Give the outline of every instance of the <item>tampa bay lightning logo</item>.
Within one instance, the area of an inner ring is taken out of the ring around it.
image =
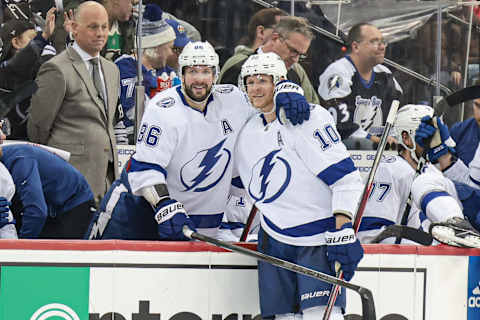
[[[256,201],[260,201],[264,203],[270,203],[280,197],[287,187],[291,178],[291,168],[288,162],[284,158],[277,155],[277,153],[282,149],[278,149],[271,152],[256,163],[252,170],[252,177],[248,187],[248,191],[251,197]]]
[[[231,152],[226,148],[222,148],[226,140],[225,139],[211,148],[199,151],[192,159],[182,166],[180,173],[180,178],[183,185],[186,189],[183,191],[203,192],[213,188],[223,177],[227,169],[231,159]]]

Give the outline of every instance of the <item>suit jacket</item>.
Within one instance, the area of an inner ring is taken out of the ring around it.
[[[103,102],[99,98],[92,79],[82,59],[75,49],[70,47],[41,66],[37,77],[38,91],[32,96],[30,115],[27,125],[28,136],[31,141],[63,149],[71,153],[70,163],[83,174],[92,188],[96,201],[100,201],[107,189],[106,179],[109,161],[113,161],[114,177],[118,178],[117,167],[117,155],[113,124],[114,115],[117,103],[120,82],[118,69],[115,64],[101,57],[100,62],[105,81],[108,105],[106,113]]]

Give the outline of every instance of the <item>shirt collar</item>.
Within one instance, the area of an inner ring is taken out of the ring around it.
[[[99,55],[98,53],[96,56],[92,56],[89,54],[79,46],[77,42],[73,42],[75,43],[72,46],[77,52],[79,54],[83,61],[87,61],[91,59],[97,57],[98,59]]]

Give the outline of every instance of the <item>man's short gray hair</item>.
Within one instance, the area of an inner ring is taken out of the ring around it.
[[[284,38],[288,38],[289,34],[293,32],[299,33],[311,40],[313,40],[314,36],[313,32],[312,32],[307,19],[301,17],[287,16],[281,18],[275,27],[273,31],[277,33]]]

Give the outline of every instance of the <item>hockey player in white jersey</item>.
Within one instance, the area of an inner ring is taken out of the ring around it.
[[[466,247],[480,247],[480,190],[475,178],[477,173],[476,167],[479,163],[480,159],[474,157],[470,164],[470,172],[461,160],[456,158],[455,145],[449,134],[448,127],[438,118],[433,118],[429,115],[422,118],[414,137],[421,153],[424,147],[428,159],[441,170],[430,170],[418,177],[412,185],[412,198],[432,222],[429,230],[435,238],[441,242],[448,244]],[[438,174],[442,171],[444,175]]]
[[[425,139],[430,137],[423,132],[426,122],[433,116],[433,109],[427,106],[419,105],[405,105],[399,111],[391,134],[400,142],[399,156],[384,158],[377,172],[375,180],[375,186],[371,193],[359,231],[359,237],[364,242],[369,242],[385,227],[392,224],[407,224],[418,228],[423,217],[429,218],[422,225],[431,231],[435,231],[436,226],[443,226],[448,225],[456,230],[460,228],[462,232],[453,232],[453,236],[456,241],[451,240],[446,241],[444,237],[439,237],[433,232],[432,233],[436,239],[446,243],[465,246],[464,237],[469,237],[476,232],[464,218],[464,214],[469,217],[471,210],[467,210],[462,213],[461,202],[472,195],[466,191],[472,189],[460,183],[455,183],[444,177],[438,169],[429,162],[421,169],[420,176],[416,177],[415,172],[417,168],[419,159],[426,147]],[[441,144],[431,148],[427,148],[428,159],[434,164],[445,159],[448,150],[454,150],[447,141],[449,136],[444,134]],[[411,209],[405,212],[410,192],[412,201]],[[474,238],[469,246],[477,246]],[[477,213],[470,215],[475,217]]]
[[[346,281],[352,278],[357,265],[363,256],[363,250],[353,231],[351,222],[362,188],[360,175],[341,140],[332,117],[327,110],[317,105],[311,105],[311,116],[309,121],[299,126],[281,125],[274,111],[274,87],[286,76],[286,69],[281,59],[274,52],[251,55],[242,67],[241,76],[250,101],[262,113],[250,119],[240,133],[235,151],[237,168],[246,191],[261,213],[258,250],[266,254],[300,264],[331,275],[335,275],[335,262],[340,262]],[[321,318],[332,286],[260,261],[258,267],[261,314],[263,318],[275,316],[276,319],[293,319],[299,316],[306,320]],[[342,291],[330,319],[343,319],[341,308],[345,308],[345,297]]]
[[[139,236],[144,228],[150,230],[153,224],[157,224],[159,239],[179,240],[184,238],[182,232],[183,225],[188,225],[209,236],[216,237],[220,226],[227,201],[232,180],[233,150],[240,130],[255,110],[250,106],[246,97],[238,88],[232,85],[214,85],[219,73],[219,59],[212,46],[207,42],[191,42],[186,45],[179,57],[179,62],[182,84],[158,93],[146,106],[136,143],[136,152],[129,161],[126,171],[128,181],[119,180],[115,186],[124,191],[120,195],[110,190],[102,202],[106,207],[96,217],[92,223],[90,238],[106,238],[101,235],[101,229],[111,238],[124,238],[123,234]],[[289,89],[282,91],[285,109],[303,107],[295,103],[288,104],[288,97],[299,94]],[[285,112],[290,116],[300,114],[297,112]],[[99,219],[104,211],[106,219]],[[147,205],[154,209],[148,212]],[[139,218],[150,215],[150,219]],[[293,121],[303,122],[304,118]],[[141,214],[135,210],[141,210]]]

